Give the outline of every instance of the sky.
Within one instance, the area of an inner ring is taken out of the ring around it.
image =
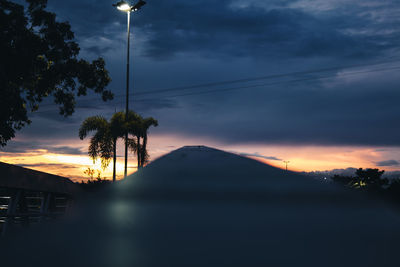
[[[285,161],[289,161],[288,168],[297,171],[311,171],[353,167],[378,168],[390,171],[400,170],[400,106],[397,102],[400,98],[400,53],[398,45],[400,40],[400,2],[393,0],[273,0],[269,1],[255,0],[169,0],[149,0],[142,9],[132,14],[130,108],[145,116],[152,116],[158,120],[160,126],[150,129],[149,151],[152,160],[184,145],[207,145],[254,158],[283,169]],[[77,179],[84,176],[83,172],[87,167],[99,169],[87,155],[88,140],[78,139],[78,127],[87,116],[100,115],[110,118],[114,112],[124,110],[125,91],[126,37],[126,15],[112,7],[113,1],[74,0],[64,1],[48,0],[48,9],[56,13],[60,21],[69,21],[81,48],[80,57],[87,59],[104,58],[112,80],[109,87],[115,94],[115,100],[103,103],[97,94],[78,98],[76,113],[68,118],[61,117],[51,99],[46,100],[37,112],[32,115],[33,123],[17,133],[16,138],[0,151],[0,160]],[[119,143],[117,171],[120,178],[123,172],[123,145]],[[135,159],[132,154],[129,163],[131,172],[135,171]],[[104,177],[111,177],[111,168],[103,172]]]

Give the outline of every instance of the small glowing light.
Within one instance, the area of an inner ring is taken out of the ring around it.
[[[129,4],[125,3],[122,4],[117,6],[117,7],[119,10],[124,11],[126,12],[131,11],[131,6]]]

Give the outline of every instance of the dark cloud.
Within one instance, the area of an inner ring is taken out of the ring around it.
[[[35,119],[36,118],[45,119],[50,121],[57,122],[61,123],[65,125],[71,124],[75,124],[76,122],[75,118],[73,117],[63,117],[65,116],[59,114],[58,106],[54,105],[52,106],[46,106],[42,108],[39,109],[39,111],[31,113],[31,118]]]
[[[89,46],[85,47],[86,51],[96,55],[103,55],[112,50],[113,48],[111,46],[97,45],[92,45],[94,46]]]
[[[75,138],[79,143],[78,130],[81,124],[87,117],[101,115],[108,119],[110,119],[115,111],[125,111],[125,95],[118,95],[115,100],[105,103],[98,99],[91,96],[86,99],[78,100],[75,112],[72,116],[66,118],[59,114],[56,105],[46,104],[38,112],[32,113],[32,119],[33,123],[22,129],[22,131],[18,132],[18,136],[29,136],[30,139],[34,138],[41,139],[45,136],[51,139],[56,139]],[[147,99],[143,98],[135,101],[135,96],[133,96],[133,101],[130,101],[130,107],[143,116],[152,116],[153,112],[159,110],[164,111],[167,109],[175,109],[179,108],[179,103],[173,99],[162,99],[164,98]],[[33,145],[27,144],[23,145],[29,148]]]
[[[247,157],[254,157],[261,158],[269,160],[280,161],[282,161],[282,159],[276,157],[270,156],[265,156],[261,155],[258,153],[239,153],[239,155]]]
[[[78,34],[77,38],[89,38],[95,36],[107,36],[107,32],[105,29],[117,21],[123,22],[123,16],[119,17],[120,13],[111,6],[116,1],[97,1],[93,0],[77,1],[79,0],[64,1],[48,0],[48,9],[53,12],[55,12],[61,21],[69,21],[72,26],[74,31]]]
[[[225,55],[243,57],[261,57],[265,58],[295,56],[304,57],[319,56],[340,57],[345,58],[352,57],[357,58],[375,55],[384,49],[394,47],[389,44],[383,44],[377,37],[369,38],[345,34],[344,30],[370,23],[369,19],[351,15],[343,15],[318,16],[310,14],[298,9],[288,8],[264,9],[250,4],[244,7],[232,7],[232,1],[214,1],[210,0],[196,1],[174,0],[176,1],[153,1],[143,12],[138,15],[138,25],[147,31],[147,42],[145,46],[146,55],[159,58],[167,58],[177,53],[188,52],[211,56]]]
[[[388,78],[396,72],[389,74],[382,87],[382,79],[376,79],[375,74],[359,77],[353,82],[342,82],[325,85],[321,82],[315,83],[284,84],[274,87],[267,87],[254,90],[245,90],[204,97],[195,97],[182,108],[189,111],[184,113],[178,112],[171,114],[158,114],[160,121],[168,119],[169,123],[166,131],[179,132],[197,136],[211,136],[227,143],[258,143],[281,144],[356,145],[370,145],[399,146],[400,125],[397,123],[400,112],[400,106],[396,103],[400,96],[397,84],[397,78]],[[195,108],[190,102],[202,102],[205,106],[200,109]],[[191,122],[195,113],[196,123]]]
[[[40,142],[26,142],[16,141],[12,141],[8,143],[7,146],[3,147],[0,148],[0,152],[7,153],[25,153],[28,151],[36,150],[40,148],[41,146]]]
[[[381,167],[392,166],[399,166],[400,164],[400,162],[395,160],[384,160],[386,161],[381,161],[376,163],[376,165]]]
[[[252,57],[269,59],[279,57],[328,57],[345,59],[376,56],[385,50],[392,48],[399,37],[396,33],[382,35],[383,29],[388,30],[395,29],[398,25],[386,21],[377,23],[372,15],[368,16],[376,7],[365,5],[349,4],[344,8],[318,14],[311,13],[299,8],[293,8],[290,4],[297,1],[270,2],[266,4],[261,1],[250,1],[245,5],[235,5],[235,1],[225,0],[221,1],[207,0],[197,1],[175,0],[170,1],[152,0],[139,11],[133,14],[133,33],[140,35],[140,50],[150,58],[167,59],[182,53],[192,53],[210,57]],[[70,0],[72,1],[49,1],[49,8],[59,14],[60,19],[70,21],[79,41],[88,52],[101,55],[124,44],[124,34],[126,27],[126,16],[111,6],[113,1]],[[364,32],[367,24],[373,29],[369,34],[354,34],[353,32]]]
[[[162,99],[141,99],[133,103],[135,107],[135,108],[138,112],[142,112],[142,111],[146,112],[154,110],[165,109],[172,109],[179,108],[179,105],[177,101],[173,99],[163,98],[165,99],[160,98]]]
[[[373,151],[378,152],[383,152],[390,151],[388,149],[384,148],[379,148],[381,149],[376,149]]]
[[[81,151],[81,149],[72,147],[64,146],[61,146],[57,147],[48,147],[46,148],[48,152],[58,154],[64,154],[75,155],[79,155],[86,154],[86,153]]]
[[[9,153],[13,153],[18,154],[35,152],[42,153],[39,151],[44,150],[49,153],[64,154],[74,155],[78,155],[87,154],[84,152],[82,152],[80,148],[73,147],[67,146],[57,146],[47,145],[43,143],[43,140],[36,141],[29,142],[17,141],[13,141],[9,142],[6,146],[0,149],[0,152],[11,154]]]
[[[51,169],[51,168],[62,169],[77,169],[77,167],[72,165],[66,164],[48,163],[36,163],[34,164],[16,164],[19,166],[27,168],[44,167]]]

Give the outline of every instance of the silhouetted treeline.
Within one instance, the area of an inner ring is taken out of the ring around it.
[[[364,169],[360,168],[356,171],[354,176],[349,176],[335,175],[331,178],[335,182],[343,185],[354,190],[365,191],[371,194],[381,197],[394,203],[400,207],[400,178],[392,179],[383,178],[384,170],[374,169]]]
[[[94,192],[99,190],[103,188],[112,183],[112,181],[110,180],[98,178],[97,179],[91,180],[87,180],[86,182],[82,181],[79,184],[84,191],[87,192]]]

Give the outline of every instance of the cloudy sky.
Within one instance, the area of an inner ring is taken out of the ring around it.
[[[254,157],[273,165],[283,167],[283,160],[290,160],[289,169],[306,171],[353,167],[377,167],[387,170],[400,170],[400,87],[400,47],[400,3],[395,0],[218,0],[149,0],[139,12],[132,14],[132,79],[130,107],[144,116],[152,116],[159,120],[159,127],[150,130],[150,153],[153,159],[180,146],[203,144]],[[81,47],[81,57],[88,59],[104,57],[113,80],[109,87],[115,94],[115,100],[105,103],[98,96],[90,95],[79,99],[76,112],[72,117],[65,119],[57,115],[57,107],[47,100],[33,117],[33,123],[18,133],[16,138],[1,150],[0,160],[76,178],[83,175],[83,169],[93,166],[87,155],[87,141],[80,141],[77,134],[80,123],[88,116],[101,115],[109,118],[114,111],[124,110],[126,39],[126,15],[112,7],[113,1],[75,0],[64,1],[48,0],[48,9],[57,13],[59,21],[69,21]],[[135,170],[135,159],[131,157],[131,171]],[[121,157],[118,172],[123,172]],[[123,150],[121,145],[118,152],[122,156]]]

